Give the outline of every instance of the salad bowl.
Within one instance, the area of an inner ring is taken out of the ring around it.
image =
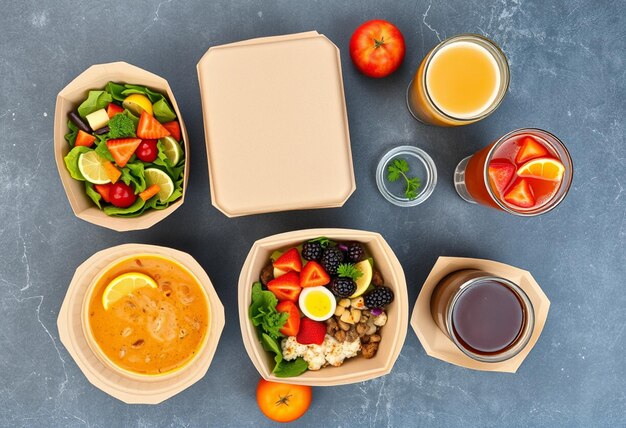
[[[59,175],[72,210],[77,217],[90,223],[121,232],[128,231],[146,229],[166,218],[183,204],[189,172],[189,146],[187,132],[179,109],[171,89],[167,81],[161,77],[133,65],[123,62],[110,63],[94,65],[90,67],[73,80],[58,93],[56,102],[54,124],[54,153]],[[81,102],[86,98],[90,90],[96,90],[104,87],[109,82],[140,84],[167,96],[179,122],[186,160],[183,173],[182,196],[164,209],[151,209],[136,217],[119,217],[109,216],[99,209],[86,194],[83,182],[73,179],[64,162],[65,157],[71,149],[64,138],[68,131],[68,114],[76,109]]]
[[[393,251],[381,235],[374,232],[345,229],[308,229],[273,235],[257,241],[253,245],[243,265],[239,279],[238,290],[238,303],[240,327],[245,348],[254,366],[263,378],[270,381],[315,386],[330,386],[355,383],[372,379],[389,373],[398,357],[406,337],[408,322],[408,299],[405,276],[402,268]],[[375,356],[370,359],[359,357],[348,360],[339,367],[326,367],[319,370],[309,370],[295,377],[278,377],[273,372],[275,357],[265,350],[258,338],[256,329],[249,317],[249,308],[252,301],[251,290],[253,283],[259,280],[259,275],[274,251],[296,246],[304,241],[316,238],[321,236],[338,241],[357,241],[364,245],[375,262],[375,267],[382,275],[385,280],[385,285],[392,289],[396,298],[387,310],[388,319],[384,328],[383,339]]]

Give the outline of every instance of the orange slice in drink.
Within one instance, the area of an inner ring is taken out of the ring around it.
[[[534,178],[552,181],[561,181],[565,170],[564,165],[556,159],[552,158],[538,158],[527,162],[520,167],[517,171],[517,175],[520,177]]]

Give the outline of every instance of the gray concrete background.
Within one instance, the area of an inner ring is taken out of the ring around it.
[[[391,375],[358,385],[314,389],[314,402],[299,424],[327,426],[615,426],[625,424],[626,237],[626,149],[624,140],[626,5],[623,1],[358,1],[211,1],[3,1],[0,19],[0,235],[0,426],[269,426],[255,404],[255,391],[258,375],[244,351],[237,320],[236,283],[245,255],[254,240],[274,233],[310,227],[352,227],[378,231],[384,235],[404,265],[412,305],[427,274],[440,254],[494,259],[530,270],[552,301],[549,319],[539,341],[516,375],[474,372],[427,357],[411,329]],[[280,213],[228,220],[210,204],[200,102],[195,65],[209,46],[261,36],[298,32],[314,29],[328,36],[341,50],[357,186],[357,191],[342,209]],[[226,309],[227,324],[210,371],[199,383],[157,407],[125,405],[91,386],[58,340],[56,317],[74,269],[95,251],[126,242],[158,243],[192,253],[211,276]],[[123,59],[169,79],[188,127],[191,146],[191,174],[185,206],[148,231],[120,234],[85,223],[72,215],[54,165],[52,143],[54,105],[57,92],[89,65]],[[461,201],[452,187],[452,173],[457,162],[511,129],[528,126],[547,128],[565,141],[574,158],[575,178],[570,194],[558,209],[539,218],[523,219]],[[500,43],[510,61],[512,79],[509,93],[499,111],[478,124],[456,129],[429,128],[413,121],[404,104],[405,89],[422,56],[440,40],[461,32],[478,32]],[[407,210],[390,205],[378,194],[374,177],[376,162],[387,149],[400,144],[414,144],[432,154],[441,176],[435,192],[426,204]],[[359,23],[378,16],[394,22],[406,36],[406,61],[396,74],[378,82],[357,74],[348,57],[348,40]]]

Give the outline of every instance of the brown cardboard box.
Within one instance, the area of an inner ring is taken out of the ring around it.
[[[439,257],[424,284],[417,299],[411,318],[411,325],[428,355],[455,365],[477,370],[515,373],[538,340],[547,318],[550,302],[537,283],[529,272],[509,265],[493,261],[478,259],[454,257]],[[509,280],[518,285],[527,295],[531,301],[535,312],[535,323],[533,332],[528,343],[520,353],[506,361],[493,363],[476,361],[463,353],[438,327],[431,316],[430,305],[431,294],[436,285],[447,275],[460,269],[478,269]]]
[[[347,116],[338,48],[324,36],[313,31],[293,35],[270,37],[211,47],[198,63],[198,75],[201,92],[212,204],[229,217],[276,211],[342,206],[356,188],[353,169]]]
[[[110,248],[96,253],[80,265],[75,272],[60,310],[57,324],[61,341],[83,373],[92,384],[106,393],[124,402],[131,404],[157,404],[169,398],[194,384],[206,374],[216,350],[225,322],[224,309],[206,273],[194,258],[187,253],[164,247],[140,244],[127,244]],[[209,310],[209,325],[206,344],[190,363],[171,375],[143,381],[123,376],[103,363],[90,349],[82,324],[83,300],[89,288],[110,263],[135,254],[153,254],[168,257],[183,265],[193,273],[207,293]]]
[[[316,386],[329,386],[355,383],[375,378],[387,374],[391,371],[405,340],[408,320],[408,297],[403,269],[392,250],[380,234],[366,231],[343,229],[309,229],[274,235],[255,242],[246,259],[240,275],[238,293],[239,319],[245,348],[254,365],[263,378],[271,381]],[[387,308],[388,320],[382,331],[382,340],[375,358],[369,359],[358,357],[346,360],[341,367],[327,367],[317,371],[308,371],[297,377],[279,378],[272,374],[275,363],[272,355],[264,350],[258,339],[256,330],[248,316],[248,311],[251,301],[251,290],[253,282],[258,281],[261,270],[268,263],[271,253],[278,249],[288,248],[319,236],[324,236],[334,240],[357,241],[364,243],[375,262],[375,268],[381,272],[387,286],[393,289],[395,296],[394,302]]]
[[[125,231],[147,229],[165,218],[182,205],[188,180],[189,170],[189,145],[187,132],[175,98],[167,81],[159,76],[124,62],[93,65],[83,72],[58,93],[56,104],[54,123],[54,145],[55,159],[60,177],[71,207],[76,216],[88,222],[117,231]],[[63,159],[71,149],[63,137],[67,132],[68,113],[76,108],[87,97],[89,90],[98,90],[103,88],[109,81],[142,85],[146,86],[167,96],[179,120],[186,158],[183,185],[183,196],[164,210],[150,210],[138,217],[132,218],[125,218],[108,216],[94,205],[85,192],[84,183],[73,179],[66,168]]]

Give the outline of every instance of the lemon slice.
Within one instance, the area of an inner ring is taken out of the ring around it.
[[[95,184],[105,184],[111,182],[106,172],[106,169],[104,165],[107,161],[92,150],[80,155],[78,159],[78,168],[83,177],[89,182]]]
[[[144,95],[140,94],[132,94],[123,100],[122,106],[138,117],[141,116],[142,112],[144,111],[151,116],[153,116],[153,108],[149,98]]]
[[[146,182],[148,186],[155,184],[159,185],[159,191],[158,195],[161,202],[165,202],[174,192],[174,184],[172,180],[168,174],[156,168],[147,168],[145,171]]]
[[[163,145],[163,149],[164,153],[173,165],[177,165],[180,160],[182,156],[182,149],[174,137],[168,136],[159,140]]]
[[[363,273],[363,274],[355,280],[357,288],[354,294],[349,297],[351,298],[355,298],[360,296],[366,291],[370,284],[372,279],[373,273],[372,265],[369,260],[364,260],[354,265],[356,266],[354,267]]]
[[[150,277],[144,274],[136,272],[130,272],[117,277],[110,282],[104,291],[102,298],[103,307],[106,310],[123,297],[127,296],[139,289],[144,287],[157,288],[157,283]]]

